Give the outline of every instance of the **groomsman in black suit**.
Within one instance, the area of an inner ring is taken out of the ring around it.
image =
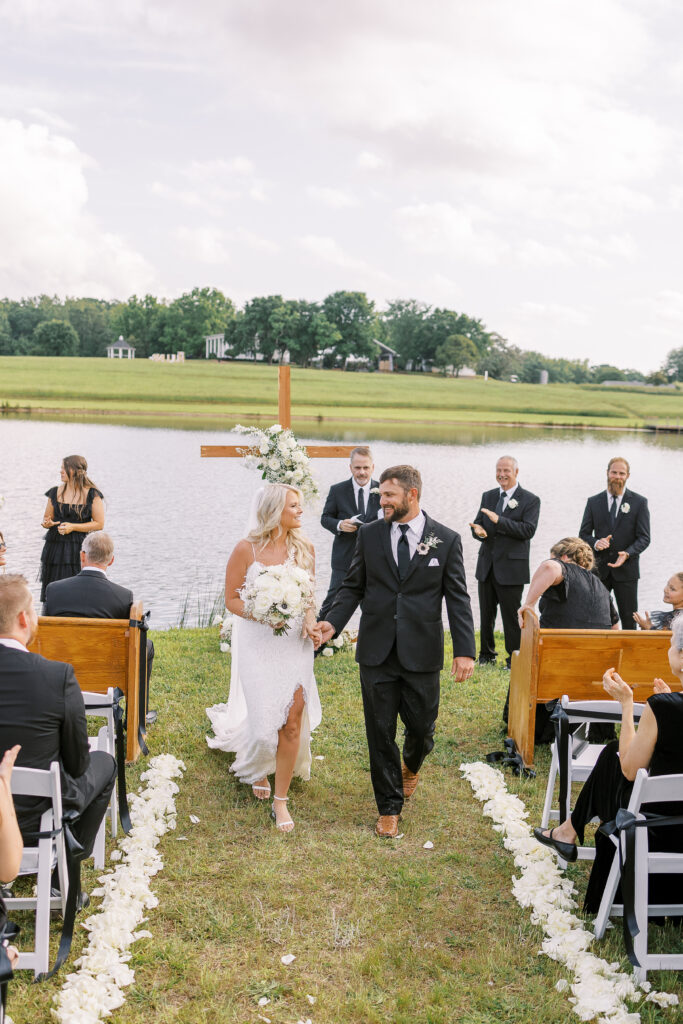
[[[472,676],[475,652],[474,632],[459,535],[426,515],[420,508],[421,476],[413,466],[401,465],[384,470],[380,478],[380,503],[385,516],[361,527],[350,567],[326,620],[321,622],[323,643],[341,631],[361,601],[362,611],[355,657],[359,665],[373,788],[379,814],[376,831],[382,837],[398,836],[398,820],[404,801],[414,793],[423,760],[432,749],[439,704],[440,672],[443,666],[444,644],[441,603],[445,600],[453,647],[452,674],[458,682]],[[398,716],[404,725],[403,763],[395,740]]]
[[[94,531],[86,535],[80,555],[82,570],[77,576],[51,583],[46,589],[45,612],[46,616],[127,619],[133,599],[132,591],[108,579],[106,570],[114,563],[114,544],[111,536],[103,531]],[[141,690],[140,699],[144,698],[146,724],[153,724],[157,718],[157,712],[148,710],[149,681],[151,676],[154,654],[153,642],[147,637],[147,657],[145,694]]]
[[[638,603],[639,555],[650,545],[650,519],[647,499],[625,487],[631,471],[629,463],[621,457],[614,457],[609,461],[607,471],[607,489],[588,499],[579,531],[579,536],[595,550],[597,574],[608,589],[614,593],[623,629],[636,629],[633,614],[637,611]]]
[[[470,525],[473,537],[481,543],[476,568],[480,609],[480,663],[496,663],[494,632],[497,611],[500,606],[507,657],[505,666],[510,667],[512,652],[519,649],[520,631],[517,613],[521,603],[524,586],[530,579],[529,556],[531,539],[536,532],[540,510],[540,498],[518,485],[518,461],[511,456],[500,457],[496,464],[496,478],[498,486],[482,495],[479,512]]]
[[[335,535],[332,551],[331,564],[332,571],[328,592],[321,607],[319,617],[324,621],[350,565],[356,542],[359,526],[377,518],[380,506],[378,494],[370,492],[378,487],[378,481],[372,478],[374,467],[371,450],[365,446],[358,446],[352,450],[350,458],[351,478],[331,487],[321,516],[321,525]]]
[[[86,718],[83,698],[71,665],[46,659],[27,650],[37,628],[37,616],[28,584],[22,575],[0,576],[0,691],[2,703],[0,718],[0,756],[16,744],[22,745],[16,761],[16,767],[48,769],[53,760],[61,764],[62,800],[64,808],[79,812],[73,827],[74,834],[84,848],[83,857],[90,855],[114,785],[116,770],[115,758],[103,751],[89,752]],[[45,803],[41,798],[19,797],[15,800],[19,825],[24,834],[37,830]]]

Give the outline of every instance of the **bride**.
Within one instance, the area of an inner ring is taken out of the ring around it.
[[[286,484],[268,483],[257,492],[248,535],[237,543],[227,563],[225,586],[226,607],[235,617],[231,638],[232,664],[229,702],[206,709],[216,737],[206,737],[209,746],[237,754],[231,768],[241,782],[251,785],[254,795],[261,800],[269,799],[271,791],[268,775],[275,773],[272,816],[279,831],[292,832],[295,825],[287,809],[288,791],[293,773],[308,781],[311,767],[310,734],[321,721],[321,709],[313,668],[314,645],[320,642],[314,607],[309,608],[303,618],[291,620],[289,631],[277,637],[271,627],[247,617],[240,591],[262,567],[282,564],[290,560],[314,577],[314,547],[301,532],[302,492]]]

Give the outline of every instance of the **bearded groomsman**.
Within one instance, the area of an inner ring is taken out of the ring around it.
[[[321,525],[334,534],[331,563],[331,576],[329,589],[320,611],[320,620],[325,619],[350,565],[355,547],[359,526],[377,518],[380,506],[377,480],[372,479],[374,465],[370,448],[366,446],[358,446],[352,450],[350,458],[351,478],[331,487],[321,516]]]
[[[580,537],[594,549],[596,558],[596,571],[605,586],[614,593],[623,629],[636,629],[633,615],[638,606],[639,555],[650,545],[650,519],[647,499],[625,487],[630,474],[629,462],[621,457],[612,457],[607,466],[607,490],[588,498],[579,533]]]
[[[540,509],[540,498],[518,485],[518,464],[515,458],[505,455],[496,462],[497,487],[483,493],[479,512],[470,526],[475,539],[481,543],[475,574],[477,579],[480,610],[480,663],[496,663],[494,632],[497,611],[500,606],[507,657],[505,666],[510,667],[512,652],[519,649],[520,631],[517,613],[521,603],[524,586],[530,579],[529,559],[530,541],[537,529]]]

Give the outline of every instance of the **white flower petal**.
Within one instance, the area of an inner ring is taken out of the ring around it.
[[[430,850],[434,848],[434,843],[428,840],[423,845],[423,849]]]
[[[281,963],[286,966],[290,965],[297,957],[293,954],[286,954],[281,957]]]

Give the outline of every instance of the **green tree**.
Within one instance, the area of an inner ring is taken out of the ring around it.
[[[206,287],[201,289],[195,288],[170,303],[168,307],[161,342],[161,350],[167,352],[184,351],[189,358],[203,357],[205,353],[205,335],[224,333],[235,314],[234,306],[231,300],[225,297],[219,290]]]
[[[237,319],[233,337],[237,352],[243,354],[260,354],[264,360],[272,361],[277,350],[282,355],[281,343],[287,348],[289,339],[295,330],[296,312],[285,303],[281,295],[272,295],[263,297],[257,297],[247,302]]]
[[[377,318],[373,303],[363,292],[339,291],[325,297],[322,306],[324,315],[328,322],[336,327],[340,335],[340,339],[334,346],[334,357],[346,358],[350,355],[372,357],[376,356],[376,347],[372,343],[377,331]]]
[[[458,376],[461,369],[467,365],[474,365],[479,354],[475,343],[464,335],[455,334],[450,336],[437,348],[434,361],[445,375],[450,369],[454,376]]]
[[[423,356],[425,322],[430,312],[430,306],[411,299],[409,300],[394,300],[389,303],[387,309],[382,315],[382,321],[386,329],[383,340],[399,354],[402,366],[410,363],[412,369],[419,369]]]
[[[136,348],[136,356],[146,358],[157,352],[167,351],[163,337],[168,307],[154,296],[147,294],[142,299],[134,295],[125,303],[121,303],[112,311],[112,324],[114,338],[121,336]]]
[[[78,334],[69,322],[60,319],[44,320],[34,330],[32,339],[33,343],[33,354],[45,356],[78,356],[79,342]]]
[[[285,302],[285,311],[282,317],[282,341],[286,341],[291,361],[305,366],[323,350],[336,348],[341,338],[341,334],[337,327],[328,321],[319,304],[300,300]]]
[[[601,383],[606,380],[622,380],[626,379],[626,374],[618,368],[609,364],[600,364],[591,368],[592,378],[594,382]]]
[[[662,368],[669,379],[683,381],[683,347],[669,351]]]
[[[64,302],[65,311],[69,321],[76,331],[79,337],[79,355],[84,356],[105,356],[107,346],[113,342],[119,335],[114,333],[113,321],[116,304],[102,300],[90,298],[73,299],[68,297]]]

